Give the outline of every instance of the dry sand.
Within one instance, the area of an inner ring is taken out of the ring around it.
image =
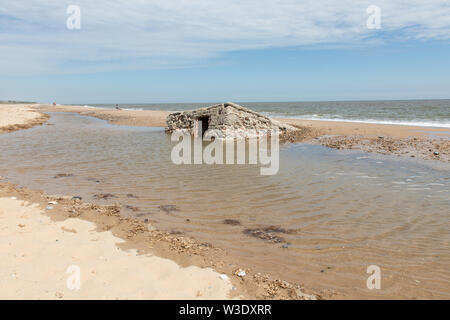
[[[222,280],[218,273],[209,268],[203,269],[193,266],[183,268],[170,260],[148,255],[139,255],[135,249],[123,250],[116,246],[124,241],[112,235],[111,231],[97,232],[94,223],[75,218],[70,218],[63,221],[52,221],[38,205],[15,199],[2,197],[0,201],[0,250],[2,257],[0,261],[0,299],[226,299],[232,287],[228,280]],[[78,269],[80,276],[79,290],[75,279]]]
[[[27,105],[19,104],[0,104],[0,132],[9,132],[21,129],[25,129],[37,125],[44,123],[49,117],[45,114],[36,111],[31,107]]]

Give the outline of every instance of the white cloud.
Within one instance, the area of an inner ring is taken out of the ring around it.
[[[430,40],[446,41],[450,39],[450,5],[448,0],[381,0],[377,1],[333,0],[226,0],[106,0],[86,1],[2,0],[0,11],[0,66],[2,74],[15,73],[45,73],[90,72],[115,69],[166,67],[191,65],[230,51],[289,46],[338,45],[360,45],[381,39],[385,41]],[[81,30],[70,31],[66,27],[66,9],[71,3],[81,6]],[[368,5],[378,5],[381,10],[381,30],[367,30],[366,25]]]

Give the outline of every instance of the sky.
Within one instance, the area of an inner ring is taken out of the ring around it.
[[[305,101],[411,99],[450,99],[450,0],[339,0],[314,0],[226,0],[108,0],[86,1],[2,0],[0,11],[0,100],[18,100],[65,103],[145,103],[243,101]],[[79,17],[73,9],[73,4],[79,8]]]

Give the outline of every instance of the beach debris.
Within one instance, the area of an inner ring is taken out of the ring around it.
[[[70,199],[73,200],[77,200],[81,201],[82,199],[82,197],[80,196],[74,196]]]
[[[97,183],[100,183],[100,180],[96,179],[97,178],[88,177],[87,180],[90,181]]]
[[[57,203],[57,201],[49,201],[48,204],[51,205],[56,205]]]
[[[74,175],[71,173],[59,173],[57,174],[52,178],[58,179],[56,178],[71,177]]]
[[[174,211],[179,211],[179,209],[175,206],[177,205],[161,205],[157,208],[159,208],[161,212],[162,211],[168,214],[169,214]]]
[[[350,136],[342,135],[344,136],[322,136],[317,138],[315,142],[331,148],[342,149],[357,149],[368,152],[375,152],[388,155],[407,156],[414,158],[418,158],[438,160],[445,162],[450,162],[450,140],[446,139],[430,139],[413,137],[405,138],[384,137],[383,139],[377,138],[372,138],[358,135]]]
[[[270,233],[265,232],[259,229],[245,229],[243,232],[244,234],[249,235],[253,237],[261,239],[269,242],[278,243],[284,242],[285,239],[276,235],[274,235]]]
[[[101,193],[100,194],[96,194],[92,197],[96,199],[108,200],[110,198],[116,198],[118,197],[110,193],[104,193],[106,194]]]
[[[17,200],[17,198],[16,197],[12,197],[9,199],[13,200]]]
[[[236,275],[239,277],[244,277],[246,276],[246,272],[243,270],[239,269],[235,272],[235,276]]]
[[[126,195],[128,199],[129,198],[139,198],[135,195],[130,193]]]
[[[48,206],[47,205],[46,210],[52,210],[53,208],[53,206]]]
[[[278,226],[267,226],[269,227],[261,228],[249,228],[244,230],[243,233],[250,236],[264,240],[269,242],[278,243],[285,242],[285,239],[273,233],[276,233],[291,234],[296,232],[296,230],[290,229],[285,229]]]
[[[25,227],[25,224],[18,224],[18,227],[23,228]]]
[[[229,225],[241,225],[241,222],[239,220],[231,219],[227,219],[223,220],[223,223]]]
[[[223,280],[227,281],[228,280],[229,280],[228,276],[224,274],[221,274],[219,277]]]

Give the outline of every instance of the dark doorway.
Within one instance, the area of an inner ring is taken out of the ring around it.
[[[209,125],[209,117],[207,116],[203,116],[205,117],[201,117],[197,120],[199,121],[199,125],[201,125],[201,136],[203,137],[205,133],[208,129]]]

